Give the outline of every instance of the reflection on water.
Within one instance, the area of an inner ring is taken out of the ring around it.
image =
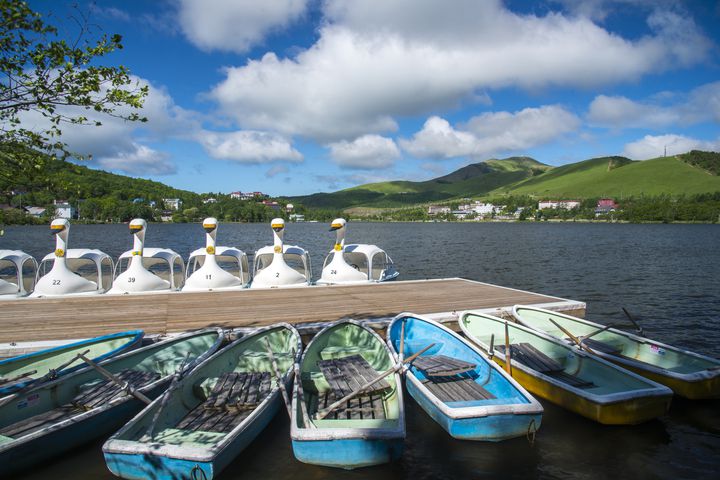
[[[433,278],[456,276],[588,302],[588,318],[605,323],[623,321],[622,306],[640,318],[648,336],[720,358],[720,225],[492,224],[378,224],[350,223],[347,242],[376,243],[386,250],[396,263],[403,279]],[[601,426],[543,401],[545,412],[534,446],[522,438],[498,443],[478,443],[453,440],[406,396],[407,436],[403,458],[394,464],[349,472],[300,464],[292,457],[288,421],[281,413],[246,451],[230,465],[221,478],[316,479],[353,478],[359,479],[490,478],[716,478],[720,463],[720,401],[691,402],[675,398],[669,416],[634,427]],[[113,478],[104,466],[99,440],[23,478],[86,479]],[[72,226],[70,247],[96,247],[116,258],[132,244],[126,225]],[[174,248],[186,259],[189,252],[204,244],[204,231],[196,225],[150,225],[145,245]],[[285,240],[310,250],[316,280],[325,254],[332,249],[335,237],[324,224],[288,224]],[[38,258],[55,249],[48,227],[6,227],[6,235],[0,238],[0,248],[21,248]],[[217,243],[238,247],[250,253],[272,241],[268,224],[222,224]]]

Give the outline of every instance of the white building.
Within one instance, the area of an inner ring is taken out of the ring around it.
[[[547,200],[545,201],[540,201],[538,204],[538,210],[547,209],[564,209],[569,210],[580,207],[581,201],[572,200],[568,200],[556,201]]]
[[[47,208],[41,207],[29,206],[31,207],[25,207],[26,212],[27,211],[28,215],[38,218],[45,214]]]
[[[64,200],[54,200],[55,213],[54,218],[59,219],[70,219],[77,218],[77,210],[71,204]]]
[[[428,215],[446,214],[451,213],[451,208],[448,206],[444,206],[432,205],[428,207]]]
[[[177,198],[166,198],[162,200],[164,204],[166,209],[174,210],[177,211],[181,209],[182,203],[181,199]]]

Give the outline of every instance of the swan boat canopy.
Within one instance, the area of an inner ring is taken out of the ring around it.
[[[355,284],[380,282],[393,280],[399,276],[399,272],[395,268],[394,263],[387,253],[375,245],[365,244],[353,244],[345,245],[346,221],[340,217],[332,221],[331,230],[336,232],[336,242],[334,248],[325,259],[321,276],[317,283],[322,285],[341,284]]]
[[[218,227],[218,219],[210,217],[203,220],[203,227],[206,233],[206,247],[197,249],[191,253],[188,260],[187,277],[182,291],[202,291],[236,289],[245,288],[249,283],[250,275],[247,255],[241,250],[232,247],[222,246],[216,246],[216,239]]]
[[[283,241],[285,224],[284,220],[280,218],[274,218],[271,223],[275,245],[263,247],[255,253],[253,281],[250,288],[268,288],[308,286],[311,278],[311,266],[308,252],[301,247],[285,245]]]
[[[0,298],[10,298],[26,296],[33,290],[35,279],[37,272],[37,263],[35,259],[27,253],[17,250],[0,250]]]
[[[129,225],[130,232],[134,237],[133,249],[125,252],[119,257],[116,267],[114,287],[107,293],[116,294],[151,292],[163,292],[178,290],[182,285],[184,278],[184,263],[180,255],[171,249],[159,248],[144,248],[144,241],[148,223],[142,219],[133,219]]]
[[[56,249],[41,260],[38,270],[35,288],[30,297],[39,297],[77,295],[91,295],[104,293],[112,287],[113,279],[113,262],[110,256],[98,249],[68,249],[68,243],[70,224],[67,219],[56,219],[51,224],[51,230],[56,239]]]

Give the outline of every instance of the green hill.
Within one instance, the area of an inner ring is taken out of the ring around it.
[[[513,157],[504,159],[494,159],[466,166],[445,176],[422,182],[396,181],[367,184],[331,193],[320,193],[291,199],[310,207],[335,208],[347,208],[359,206],[368,207],[399,207],[485,194],[505,185],[512,184],[547,171],[552,168],[528,157]]]
[[[685,154],[642,161],[633,161],[623,157],[609,157],[597,158],[555,168],[543,174],[497,190],[493,194],[531,195],[535,197],[552,198],[582,198],[606,196],[615,197],[664,194],[673,195],[688,195],[720,191],[720,178],[717,174],[720,158],[718,153],[693,151]]]

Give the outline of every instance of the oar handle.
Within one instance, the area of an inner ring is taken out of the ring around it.
[[[147,404],[153,402],[148,397],[130,386],[129,382],[123,382],[110,372],[88,358],[83,354],[79,354],[79,357],[103,376],[105,377],[133,396]]]
[[[595,352],[586,345],[579,339],[562,326],[556,322],[552,318],[548,318],[549,322],[550,321],[566,335],[575,343],[582,349],[590,353],[595,354]]]

